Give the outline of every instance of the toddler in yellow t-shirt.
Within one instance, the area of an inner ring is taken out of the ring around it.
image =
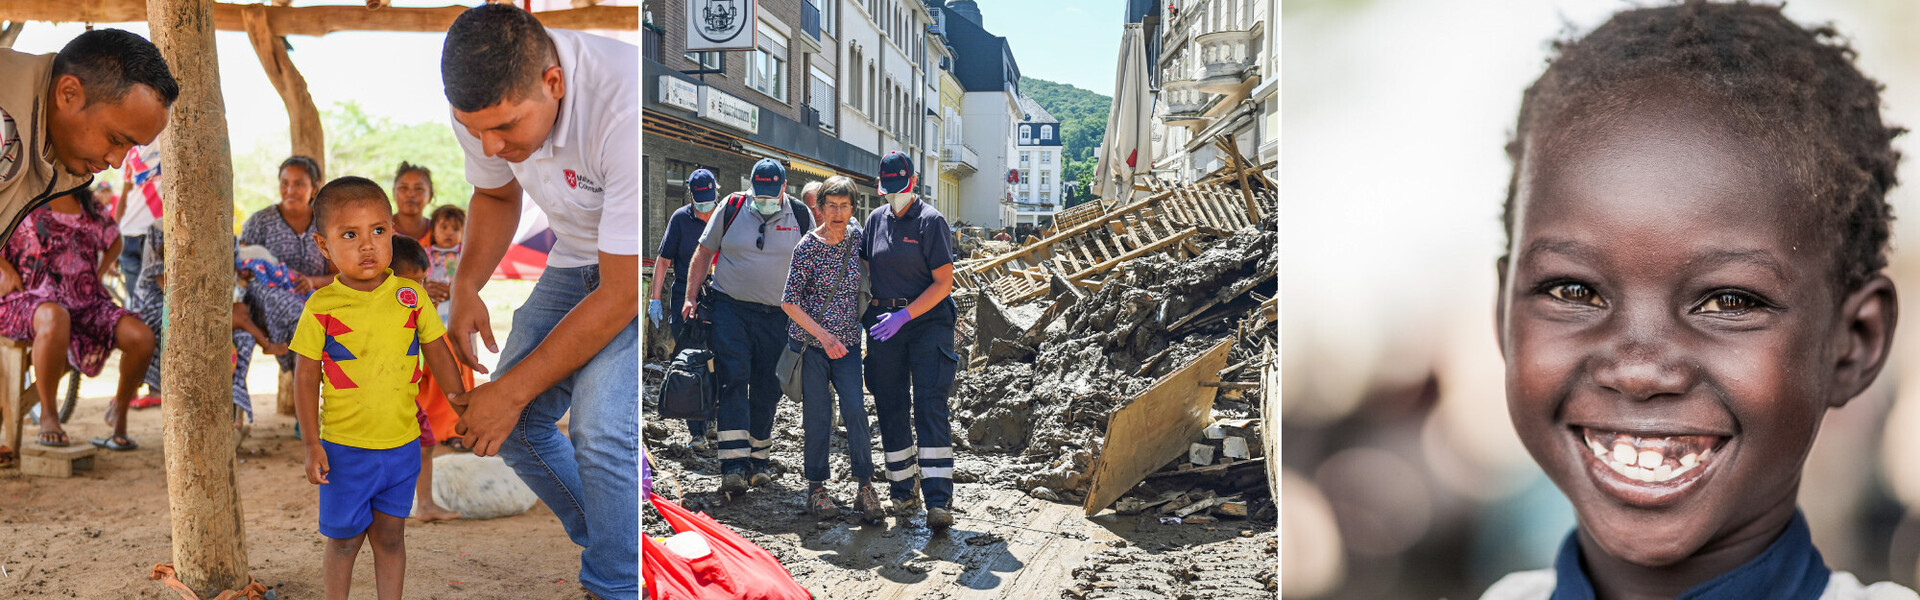
[[[421,464],[415,397],[426,369],[459,386],[451,353],[438,342],[445,330],[420,282],[394,275],[390,268],[394,228],[391,206],[383,190],[371,180],[347,176],[328,183],[316,196],[314,212],[319,250],[340,270],[335,282],[316,290],[306,303],[290,347],[296,354],[296,409],[305,448],[308,481],[320,485],[319,530],[328,538],[322,573],[327,597],[345,597],[362,540],[371,539],[379,599],[402,598],[404,563],[404,530]],[[461,389],[450,389],[450,399],[458,408]]]

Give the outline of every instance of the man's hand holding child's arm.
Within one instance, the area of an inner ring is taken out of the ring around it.
[[[325,476],[330,470],[324,449],[320,443],[318,423],[318,406],[320,386],[320,362],[305,356],[296,356],[295,379],[296,417],[301,429],[301,437],[306,452],[305,469],[309,483],[317,485],[329,483]]]
[[[458,365],[448,345],[440,340],[427,343],[421,345],[429,372],[440,385],[456,414],[464,415],[467,404],[464,395],[467,391],[462,380]]]

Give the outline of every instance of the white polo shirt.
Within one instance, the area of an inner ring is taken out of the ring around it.
[[[480,142],[455,120],[452,127],[465,155],[465,178],[477,188],[494,189],[516,180],[547,217],[556,240],[547,258],[548,267],[569,268],[598,264],[597,252],[621,255],[639,255],[639,120],[640,92],[638,47],[615,40],[580,32],[548,28],[547,32],[555,44],[566,87],[555,126],[544,145],[518,164],[485,155]]]

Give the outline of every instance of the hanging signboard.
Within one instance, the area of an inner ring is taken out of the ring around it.
[[[659,103],[692,111],[698,111],[699,86],[693,83],[681,80],[675,77],[667,75],[663,75],[659,77]]]
[[[749,102],[707,86],[700,86],[699,91],[699,106],[697,115],[702,118],[752,134],[758,134],[758,107]]]
[[[756,18],[757,0],[687,0],[687,51],[692,52],[726,50],[754,50],[756,42]]]

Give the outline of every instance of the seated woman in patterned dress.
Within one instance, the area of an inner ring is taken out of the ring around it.
[[[312,202],[324,177],[317,162],[305,156],[292,156],[282,163],[278,172],[280,202],[256,212],[245,221],[239,238],[240,244],[262,246],[294,272],[295,289],[274,295],[294,298],[298,300],[290,312],[267,308],[259,322],[274,342],[284,344],[290,341],[306,297],[314,289],[331,284],[333,269],[315,244]],[[293,364],[293,353],[278,356],[282,371],[290,374]]]
[[[256,345],[268,355],[281,356],[289,353],[286,344],[273,341],[265,329],[257,324],[267,319],[267,315],[283,316],[290,311],[296,320],[304,301],[293,292],[286,278],[275,280],[255,276],[250,269],[242,268],[241,246],[236,243],[236,287],[232,323],[235,367],[231,386],[236,413],[235,427],[241,427],[253,414],[246,378]],[[134,289],[142,320],[163,324],[159,329],[160,344],[164,348],[166,315],[165,296],[165,236],[163,223],[157,221],[146,238],[142,256],[142,271],[136,278]],[[162,387],[160,361],[154,360],[146,373],[145,382],[152,391],[154,400],[149,406],[157,406]],[[136,402],[134,408],[144,408]]]
[[[105,418],[113,431],[111,436],[92,440],[93,445],[113,450],[132,450],[138,445],[126,435],[126,409],[153,356],[154,334],[138,315],[115,304],[102,281],[110,259],[119,255],[121,242],[115,221],[99,212],[85,191],[55,199],[48,205],[29,212],[0,253],[0,336],[30,342],[35,380],[57,383],[71,364],[89,377],[98,375],[112,349],[122,350],[118,390]],[[71,441],[59,422],[56,400],[57,385],[36,385],[42,416],[37,443],[47,446],[67,446]]]

